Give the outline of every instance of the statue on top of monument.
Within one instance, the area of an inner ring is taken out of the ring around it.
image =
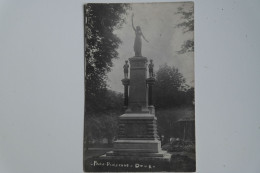
[[[124,76],[126,80],[128,77],[128,67],[129,69],[128,61],[125,61],[125,65],[123,66],[124,70]]]
[[[144,36],[141,30],[141,27],[140,26],[136,26],[136,28],[134,27],[133,20],[134,14],[132,14],[132,25],[133,29],[135,32],[135,39],[134,46],[135,56],[142,56],[141,52],[142,46],[142,42],[141,35],[145,41],[148,42],[149,42]]]
[[[149,76],[150,78],[154,77],[153,69],[154,67],[153,60],[150,60],[150,63],[148,67],[149,69]]]

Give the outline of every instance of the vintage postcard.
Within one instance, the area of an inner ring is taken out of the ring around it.
[[[91,3],[84,5],[85,73],[85,100],[84,135],[84,172],[195,172],[196,171],[195,130],[195,110],[194,87],[194,2],[165,2],[163,3]]]

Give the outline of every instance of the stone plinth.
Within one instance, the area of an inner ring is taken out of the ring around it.
[[[116,153],[123,152],[128,152],[149,153],[157,153],[161,151],[161,143],[158,139],[157,130],[157,125],[156,121],[157,119],[153,114],[147,113],[127,113],[122,115],[119,118],[119,129],[118,138],[119,139],[114,142],[114,150]]]
[[[139,140],[158,140],[157,129],[157,123],[156,121],[157,119],[154,114],[147,113],[141,114],[143,113],[128,113],[121,115],[119,118],[119,128],[118,139],[122,139],[124,140],[128,139]]]
[[[142,153],[157,153],[161,151],[161,142],[157,140],[139,140],[130,139],[126,140],[119,140],[115,141],[114,146],[114,151],[118,153],[121,152],[125,152]]]
[[[161,150],[163,151],[160,151],[156,153],[152,153],[146,152],[148,153],[142,152],[121,152],[113,151],[107,152],[106,156],[118,156],[131,157],[135,156],[140,157],[147,157],[145,158],[152,157],[157,157],[159,160],[160,158],[166,160],[170,159],[170,154],[169,154],[165,151]]]

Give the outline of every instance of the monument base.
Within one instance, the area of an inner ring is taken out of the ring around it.
[[[125,158],[130,157],[134,157],[132,156],[136,157],[144,159],[142,160],[151,159],[155,159],[155,158],[157,159],[166,160],[168,161],[170,159],[171,155],[165,151],[161,151],[157,153],[150,153],[134,152],[123,152],[109,151],[111,152],[107,152],[106,155],[104,155],[101,157],[105,156],[103,157],[115,156]]]
[[[119,152],[135,152],[146,153],[144,152],[151,153],[156,153],[161,151],[161,142],[157,140],[137,140],[130,139],[126,140],[118,140],[114,142],[114,148],[113,150],[118,153]]]
[[[157,134],[157,119],[154,114],[146,113],[125,113],[119,117],[119,128],[118,139],[121,140],[126,140],[125,142],[129,143],[132,140],[139,140],[139,141],[143,140],[147,140],[147,143],[158,143],[161,141],[158,141],[159,138]],[[125,141],[121,141],[122,144]]]
[[[110,151],[101,156],[93,158],[87,161],[85,166],[88,171],[97,172],[138,172],[143,172],[170,171],[171,154],[161,150],[161,143],[159,140],[157,133],[157,119],[154,114],[154,108],[150,106],[150,112],[133,113],[125,113],[119,117],[119,132],[118,139],[114,143],[113,151]]]

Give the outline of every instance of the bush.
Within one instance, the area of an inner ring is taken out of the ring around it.
[[[194,142],[179,140],[175,140],[177,141],[173,141],[172,143],[169,143],[165,145],[162,147],[163,149],[168,151],[169,152],[184,152],[182,151],[191,152],[195,152],[195,144]]]

